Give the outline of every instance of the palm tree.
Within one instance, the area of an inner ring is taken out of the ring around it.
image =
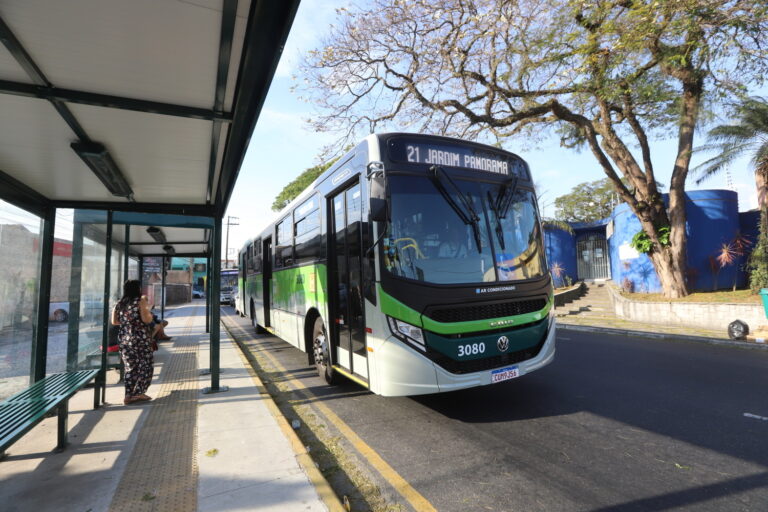
[[[751,164],[754,168],[758,200],[760,211],[760,233],[748,265],[751,271],[750,284],[753,289],[768,287],[768,117],[768,101],[760,97],[747,97],[733,108],[737,124],[719,125],[708,132],[707,143],[696,151],[715,151],[719,153],[692,170],[700,175],[696,182],[698,184],[721,171],[737,158],[747,155],[751,156]]]

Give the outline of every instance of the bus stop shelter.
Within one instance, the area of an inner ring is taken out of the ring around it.
[[[105,369],[109,310],[120,295],[124,278],[140,276],[144,257],[207,257],[209,277],[208,302],[218,303],[222,219],[299,1],[219,0],[162,1],[78,0],[59,2],[48,0],[0,1],[0,216],[0,400],[54,372],[71,371],[86,364],[96,350]],[[209,307],[211,391],[219,391],[219,308]]]

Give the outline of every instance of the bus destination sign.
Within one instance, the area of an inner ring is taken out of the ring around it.
[[[471,169],[505,175],[515,174],[522,178],[527,179],[521,165],[514,159],[502,154],[483,150],[469,146],[441,144],[411,139],[398,138],[389,141],[389,156],[394,161]]]

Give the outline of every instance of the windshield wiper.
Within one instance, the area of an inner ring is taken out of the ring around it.
[[[515,193],[516,193],[518,184],[518,177],[514,176],[501,185],[494,209],[498,214],[498,218],[501,219],[505,218],[513,201]]]
[[[430,180],[434,185],[443,197],[465,224],[472,226],[474,238],[477,246],[478,253],[482,252],[481,245],[481,239],[479,229],[479,216],[471,204],[471,202],[441,167],[434,165],[429,168]],[[449,184],[461,200],[461,205],[455,201],[441,179],[441,176]]]
[[[499,214],[497,202],[493,198],[490,191],[487,191],[487,196],[488,202],[496,220],[495,225],[495,230],[500,247],[503,251],[505,248],[505,244],[503,235],[503,231],[501,225],[501,218]]]
[[[503,234],[503,230],[501,224],[501,219],[505,218],[511,206],[517,189],[518,181],[518,177],[514,176],[501,185],[496,199],[494,200],[490,191],[486,192],[489,204],[496,218],[496,223],[495,230],[501,249],[504,250],[505,246]]]

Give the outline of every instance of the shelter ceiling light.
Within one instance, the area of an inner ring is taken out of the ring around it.
[[[173,246],[169,245],[165,245],[163,248],[164,251],[169,255],[173,255],[175,254],[175,250]]]
[[[166,244],[166,239],[164,234],[161,229],[153,226],[149,226],[146,230],[149,235],[157,242],[162,244]]]
[[[93,142],[77,142],[71,144],[71,147],[93,172],[102,182],[112,195],[129,198],[133,195],[133,191],[118,167],[107,150],[102,144]]]

